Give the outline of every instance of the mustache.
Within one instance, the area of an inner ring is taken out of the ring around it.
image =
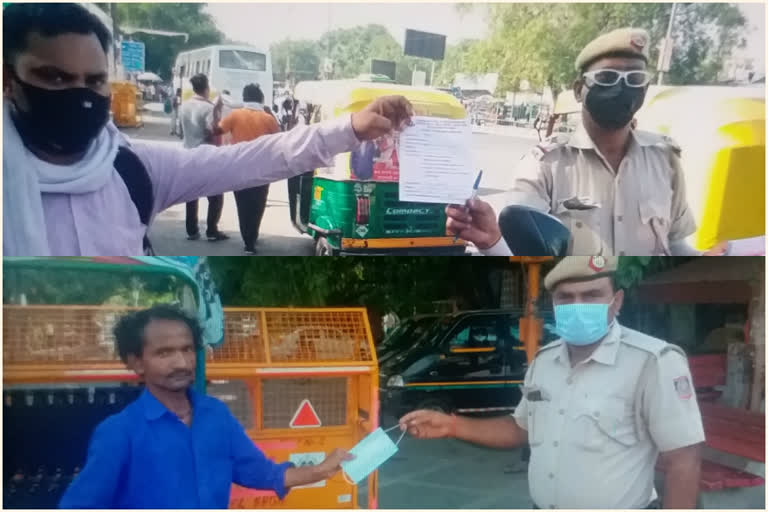
[[[192,372],[190,371],[185,370],[181,370],[179,371],[175,371],[168,375],[168,378],[183,377],[192,377]]]

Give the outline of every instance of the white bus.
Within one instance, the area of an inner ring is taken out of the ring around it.
[[[182,100],[186,100],[194,94],[189,79],[200,72],[208,76],[212,100],[223,91],[228,90],[233,100],[238,103],[242,101],[242,88],[251,83],[258,84],[265,95],[264,105],[272,105],[273,93],[273,77],[270,51],[248,46],[232,45],[217,45],[183,52],[177,56],[174,68],[174,88],[182,88]]]

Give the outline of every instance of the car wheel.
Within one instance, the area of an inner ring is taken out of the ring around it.
[[[449,400],[445,399],[428,399],[420,403],[417,407],[418,410],[430,410],[446,414],[450,414],[455,412],[455,408]]]

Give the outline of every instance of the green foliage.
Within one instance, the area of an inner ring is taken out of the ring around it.
[[[275,79],[281,81],[287,78],[287,64],[290,55],[290,72],[297,81],[314,79],[321,75],[321,65],[324,58],[331,58],[334,63],[333,79],[349,79],[371,71],[371,60],[376,59],[396,62],[396,82],[406,84],[411,83],[411,76],[414,69],[430,72],[431,61],[403,55],[403,48],[383,26],[374,24],[346,29],[338,29],[324,33],[318,41],[286,39],[272,45],[271,49]]]
[[[295,40],[287,39],[277,43],[273,44],[270,49],[272,60],[273,73],[276,81],[285,81],[289,70],[298,81],[305,80],[314,80],[319,76],[321,60],[316,41],[309,40]]]
[[[4,270],[3,291],[3,303],[11,304],[20,302],[22,294],[28,304],[55,305],[99,305],[148,306],[158,303],[166,303],[173,302],[180,298],[182,288],[186,285],[178,277],[160,273],[142,273],[110,272],[102,270],[78,269],[64,269],[53,267],[42,267],[38,268],[8,268]]]
[[[651,37],[649,68],[655,70],[659,52],[658,45],[666,33],[671,4],[653,3],[619,3],[609,4],[581,3],[507,4],[486,4],[491,35],[483,41],[456,47],[449,53],[440,75],[441,83],[450,83],[456,72],[499,72],[498,94],[517,91],[522,80],[527,80],[535,90],[549,85],[555,94],[570,86],[576,75],[573,65],[580,50],[590,41],[603,32],[626,26],[647,28]],[[746,21],[736,5],[728,4],[679,3],[673,30],[675,44],[671,69],[664,82],[673,85],[700,85],[714,83],[731,51],[745,43],[742,34]],[[464,11],[474,7],[470,4],[459,4]]]
[[[630,290],[646,277],[651,275],[680,265],[691,260],[691,257],[661,257],[639,256],[623,256],[619,258],[619,265],[615,277],[617,286],[626,290]]]
[[[491,277],[494,270],[508,266],[506,259],[461,257],[333,258],[284,258],[278,261],[273,258],[222,258],[209,259],[225,305],[232,306],[314,307],[327,306],[364,306],[379,312],[394,311],[401,315],[409,315],[415,311],[430,311],[432,301],[455,298],[463,308],[495,307],[497,301]]]
[[[138,33],[131,36],[133,40],[145,42],[146,47],[146,70],[154,72],[166,79],[170,79],[174,62],[179,52],[224,42],[224,36],[217,28],[212,17],[204,11],[205,3],[115,3],[114,8],[115,22],[117,26],[126,26],[189,33],[189,41],[185,43],[183,37],[174,37],[160,36]]]

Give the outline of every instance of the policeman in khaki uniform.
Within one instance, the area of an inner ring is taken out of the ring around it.
[[[652,76],[647,70],[649,36],[645,30],[624,27],[600,36],[582,50],[575,62],[578,77],[573,86],[577,101],[582,103],[582,123],[573,134],[555,136],[540,144],[524,157],[515,173],[508,200],[510,204],[524,205],[555,215],[569,228],[571,235],[569,255],[699,255],[684,239],[696,231],[695,220],[687,204],[684,179],[680,162],[680,148],[667,136],[631,129],[633,117],[643,104]],[[480,200],[471,200],[467,206],[449,206],[447,228],[475,245],[486,255],[505,256],[512,255],[499,231],[496,215],[491,206]],[[713,254],[721,254],[725,247],[718,247]]]
[[[557,329],[562,338],[541,348],[527,371],[523,388],[523,397],[512,417],[476,419],[427,411],[414,411],[401,419],[401,426],[417,438],[452,437],[492,447],[508,448],[530,443],[529,486],[535,508],[633,509],[656,508],[660,505],[654,486],[654,467],[660,454],[666,468],[664,508],[696,508],[700,471],[700,448],[704,438],[702,422],[685,354],[680,348],[620,325],[617,319],[623,300],[623,292],[614,288],[612,277],[617,265],[616,257],[566,257],[546,276],[545,286],[552,294]]]

